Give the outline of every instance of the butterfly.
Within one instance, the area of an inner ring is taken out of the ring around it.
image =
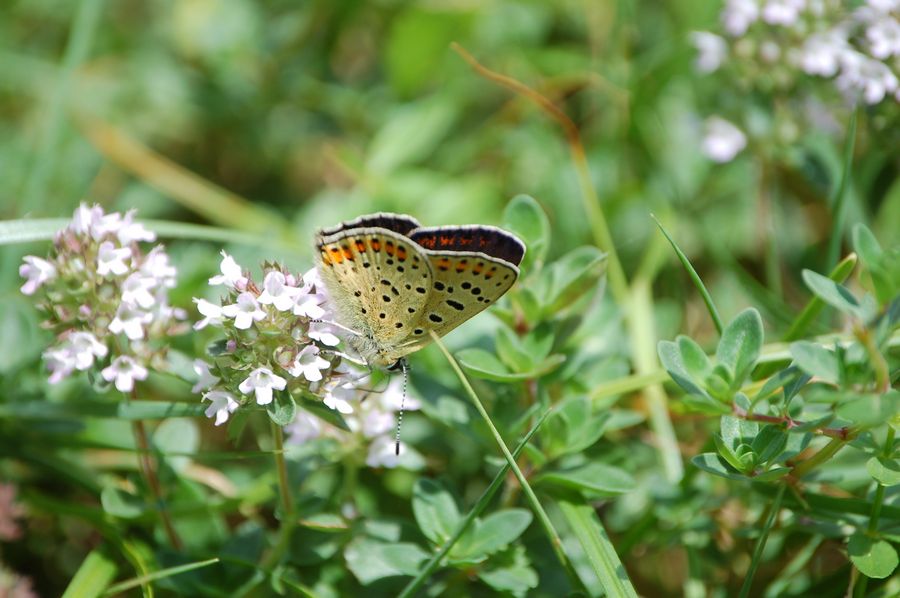
[[[347,341],[367,364],[387,368],[398,365],[403,357],[427,345],[431,340],[430,331],[442,336],[482,311],[508,291],[516,281],[526,247],[516,236],[499,228],[481,225],[424,227],[407,214],[375,213],[320,230],[316,237],[319,274],[332,299],[340,322],[358,333]]]

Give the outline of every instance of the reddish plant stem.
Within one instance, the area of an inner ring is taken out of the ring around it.
[[[132,425],[134,435],[138,448],[138,459],[141,471],[157,503],[158,510],[166,534],[172,546],[179,551],[183,551],[183,544],[175,529],[163,498],[161,488],[154,464],[151,459],[149,443],[145,427],[142,420],[135,420]]]
[[[742,419],[779,425],[784,425],[788,430],[805,425],[804,422],[792,419],[790,416],[772,416],[753,413],[748,413],[745,409],[733,404],[732,409],[734,416]],[[814,430],[816,433],[845,441],[851,439],[854,434],[853,430],[848,427],[842,427],[840,428],[821,428]]]

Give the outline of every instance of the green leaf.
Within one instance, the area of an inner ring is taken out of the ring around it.
[[[687,336],[679,335],[676,340],[684,367],[689,375],[696,380],[703,380],[711,371],[712,365],[707,355],[702,349],[694,340]]]
[[[898,565],[898,554],[891,544],[883,540],[877,540],[860,533],[851,536],[848,545],[848,552],[853,563],[864,575],[871,578],[882,579],[891,575]]]
[[[516,596],[525,596],[529,590],[536,588],[539,580],[535,571],[531,567],[525,549],[519,546],[506,553],[500,558],[491,559],[488,565],[478,570],[478,577],[485,583],[498,592],[508,592]]]
[[[703,453],[692,458],[690,462],[700,469],[712,474],[732,480],[736,480],[747,481],[747,477],[729,468],[717,453]]]
[[[180,472],[190,464],[190,457],[185,455],[196,453],[199,447],[199,432],[195,421],[184,419],[170,419],[162,422],[154,431],[151,443],[164,454],[170,453],[172,455],[165,457],[167,463],[176,471]]]
[[[700,395],[693,394],[685,395],[681,400],[686,408],[694,412],[710,415],[726,415],[732,413],[732,408],[720,401],[713,399],[707,395]]]
[[[900,484],[900,463],[895,459],[887,459],[879,457],[872,457],[867,461],[866,468],[868,473],[883,486],[892,486]]]
[[[413,500],[412,504],[415,517],[421,531],[434,544],[441,545],[451,537],[459,524],[460,516],[456,503],[448,491],[434,481],[426,478],[421,478],[416,482],[413,492]]]
[[[347,545],[344,554],[348,567],[361,584],[368,585],[380,579],[397,576],[414,576],[422,561],[427,558],[428,554],[417,545],[410,543],[401,543],[389,544],[366,538],[357,538]]]
[[[270,419],[278,426],[286,426],[293,422],[296,416],[297,406],[290,392],[286,391],[275,391],[273,401],[266,405],[266,411]]]
[[[718,363],[727,366],[733,377],[731,388],[739,388],[754,367],[759,356],[763,340],[763,329],[762,320],[757,309],[749,308],[740,313],[728,324],[724,330],[716,351],[716,359]]]
[[[765,425],[752,441],[751,446],[753,451],[757,454],[759,463],[764,464],[774,460],[783,452],[787,445],[787,438],[788,434],[782,426],[772,425]]]
[[[701,396],[705,395],[706,391],[694,380],[685,363],[679,344],[671,341],[660,341],[657,346],[658,355],[661,363],[668,373],[671,378],[683,389],[690,394]]]
[[[548,218],[544,210],[535,199],[527,195],[517,195],[506,206],[503,216],[504,227],[517,235],[525,242],[527,249],[523,263],[530,264],[542,264],[549,248],[551,230]]]
[[[549,471],[538,476],[536,483],[549,484],[580,491],[590,498],[611,497],[631,491],[635,486],[635,482],[632,476],[623,470],[613,466],[597,462],[592,462],[582,466],[566,470]]]
[[[144,515],[147,511],[147,505],[142,499],[119,488],[112,486],[107,486],[103,488],[100,496],[103,509],[108,514],[121,519],[137,519]]]
[[[838,405],[836,411],[837,415],[863,427],[877,426],[887,422],[900,411],[900,391],[892,390],[882,395],[874,394],[864,395]]]
[[[476,520],[473,526],[464,534],[459,543],[450,554],[453,559],[476,558],[492,554],[505,548],[522,534],[532,521],[532,514],[526,509],[506,509],[492,514],[482,520]]]
[[[500,328],[495,337],[495,344],[499,358],[507,367],[517,373],[526,372],[532,370],[534,366],[534,361],[529,353],[522,347],[519,339],[512,330],[505,328]]]
[[[472,348],[462,350],[456,354],[456,359],[465,371],[475,377],[501,382],[512,382],[539,378],[553,371],[565,361],[566,357],[560,354],[551,355],[532,370],[527,372],[512,373],[492,354],[482,349]]]
[[[860,303],[852,293],[844,286],[828,278],[810,270],[803,270],[802,275],[804,281],[809,289],[824,302],[846,314],[859,317],[861,313]]]
[[[840,380],[840,366],[835,353],[818,344],[806,341],[801,341],[790,344],[790,352],[796,365],[806,373],[816,377],[825,382],[838,384]]]
[[[114,560],[109,557],[100,549],[95,549],[88,554],[64,592],[63,598],[92,598],[101,595],[106,589],[114,578],[117,572],[117,567]]]
[[[550,276],[550,295],[544,301],[544,314],[554,314],[568,307],[588,291],[596,288],[606,269],[606,254],[592,246],[583,246],[570,252],[549,266]]]

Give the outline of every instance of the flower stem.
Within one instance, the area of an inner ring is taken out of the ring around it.
[[[499,432],[494,425],[490,417],[476,393],[458,364],[437,335],[433,331],[429,331],[430,335],[453,369],[473,403],[476,409],[484,420],[509,465],[520,484],[527,499],[550,540],[551,546],[570,579],[575,589],[584,592],[584,587],[571,562],[562,547],[562,541],[540,502],[537,498]]]
[[[274,457],[279,480],[279,488],[281,499],[281,514],[279,520],[278,538],[274,546],[261,563],[262,568],[268,570],[278,564],[289,545],[291,536],[296,523],[293,511],[293,502],[290,491],[288,474],[286,461],[284,456],[283,433],[281,426],[270,420],[274,444]]]
[[[133,432],[138,449],[138,458],[141,471],[156,501],[165,532],[172,546],[179,551],[183,550],[183,544],[175,529],[163,498],[160,484],[156,473],[156,469],[150,455],[150,448],[146,430],[142,420],[135,420],[132,425]]]
[[[745,577],[744,583],[740,592],[739,598],[745,598],[748,596],[752,583],[753,578],[758,567],[769,535],[780,508],[781,504],[786,488],[786,484],[781,484],[773,502],[764,528],[757,542],[749,569]]]
[[[829,443],[810,458],[802,462],[795,466],[792,472],[795,478],[800,479],[812,470],[828,460],[835,454],[847,443],[847,438],[833,438]]]

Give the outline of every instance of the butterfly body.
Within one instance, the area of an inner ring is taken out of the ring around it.
[[[502,229],[486,226],[421,227],[415,219],[404,215],[377,213],[319,231],[316,239],[321,277],[332,299],[340,322],[359,333],[348,341],[369,365],[389,367],[406,355],[423,347],[431,340],[430,331],[442,336],[492,304],[514,284],[525,247],[519,239]]]

